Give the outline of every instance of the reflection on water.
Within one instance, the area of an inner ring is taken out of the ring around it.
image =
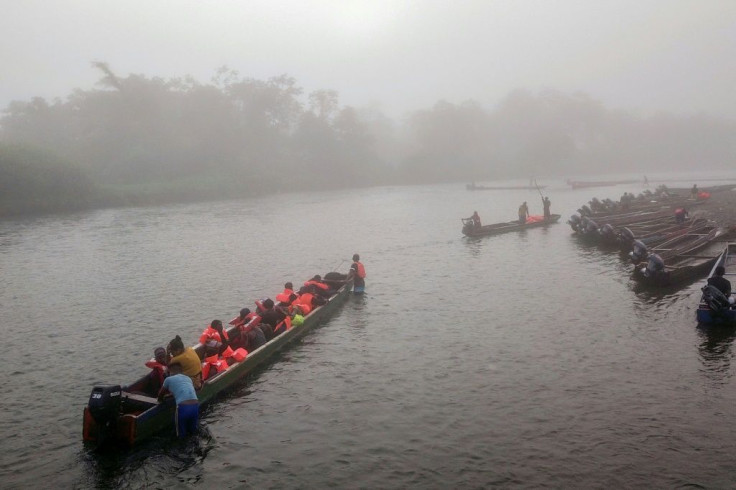
[[[702,368],[705,376],[717,385],[723,385],[732,377],[731,368],[731,362],[733,355],[732,349],[734,338],[736,338],[736,328],[724,326],[698,326],[697,331],[701,341],[698,347],[702,364]]]

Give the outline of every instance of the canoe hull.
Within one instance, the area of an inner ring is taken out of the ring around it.
[[[523,230],[530,228],[542,227],[557,223],[562,215],[552,214],[549,219],[539,221],[530,223],[520,224],[516,221],[488,225],[477,228],[470,226],[463,226],[462,233],[468,237],[478,237],[494,235]]]

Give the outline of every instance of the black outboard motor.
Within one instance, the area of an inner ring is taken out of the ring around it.
[[[580,215],[576,214],[573,214],[570,218],[568,222],[568,223],[575,232],[579,232],[580,230],[581,223],[581,219]]]
[[[613,226],[607,223],[599,230],[600,234],[605,237],[613,237],[615,234],[615,230]]]
[[[593,213],[591,209],[591,208],[586,205],[583,205],[579,210],[580,214],[583,216],[591,216]]]
[[[586,216],[583,220],[583,232],[587,234],[596,232],[598,230],[598,226],[596,222],[591,219],[587,217]]]
[[[622,227],[620,230],[619,234],[619,238],[622,243],[627,243],[632,242],[635,240],[635,236],[633,232],[627,227]]]
[[[717,288],[707,283],[702,289],[703,295],[703,300],[711,310],[711,317],[718,317],[722,315],[731,308],[727,297]]]
[[[648,258],[647,265],[643,272],[646,277],[653,278],[664,272],[665,267],[664,262],[659,255],[655,254],[651,254]]]
[[[120,385],[100,385],[93,388],[88,404],[89,411],[99,428],[101,433],[105,433],[109,428],[114,427],[120,412],[121,398],[122,389]]]
[[[632,263],[637,264],[641,261],[647,258],[648,254],[648,248],[644,243],[639,240],[634,240],[633,245],[633,250],[629,253]]]

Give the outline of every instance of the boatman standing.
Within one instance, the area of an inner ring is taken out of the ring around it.
[[[162,387],[158,395],[158,401],[163,401],[164,397],[167,393],[171,393],[175,399],[176,405],[175,420],[176,432],[178,437],[184,437],[190,434],[195,434],[198,428],[199,412],[199,403],[194,386],[190,377],[182,373],[181,365],[176,363],[169,366],[170,376],[165,379]]]
[[[548,197],[545,197],[542,199],[543,203],[544,215],[544,219],[547,220],[551,217],[550,209],[551,203]]]
[[[364,279],[366,275],[365,269],[363,265],[360,261],[360,258],[358,254],[354,254],[352,258],[353,262],[348,275],[348,279],[353,279],[353,294],[363,294],[365,290],[365,283]]]

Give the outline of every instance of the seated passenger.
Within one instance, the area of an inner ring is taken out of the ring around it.
[[[185,348],[181,338],[178,335],[168,344],[167,351],[170,357],[168,365],[176,363],[181,365],[182,374],[189,376],[192,380],[196,390],[202,387],[202,378],[201,374],[202,368],[200,359],[196,351],[191,347]]]
[[[327,302],[325,299],[318,295],[313,294],[309,292],[305,291],[296,299],[292,305],[294,307],[294,311],[304,316],[308,315],[315,307],[325,304]]]
[[[715,287],[725,295],[728,300],[730,304],[734,304],[734,299],[731,295],[731,284],[729,280],[724,277],[725,272],[725,268],[722,266],[717,266],[715,271],[715,275],[707,280],[707,283]]]
[[[335,291],[331,290],[330,286],[322,281],[321,275],[315,275],[311,280],[304,282],[304,287],[310,292],[314,294],[318,294],[322,296],[327,297],[331,296]]]
[[[154,359],[148,361],[144,364],[151,369],[148,385],[146,392],[153,395],[157,394],[163,384],[164,379],[168,373],[168,359],[165,348],[161,347],[157,347],[154,351]]]
[[[285,283],[283,292],[278,294],[276,297],[276,300],[285,305],[290,305],[292,300],[292,295],[294,295],[293,286],[294,285],[290,282]]]
[[[229,338],[227,333],[223,328],[222,322],[219,320],[213,320],[209,326],[203,331],[199,339],[199,343],[203,345],[210,346],[217,349],[219,352],[225,348],[229,343]]]
[[[246,324],[256,316],[256,314],[252,312],[249,308],[244,308],[240,310],[240,314],[228,323],[231,325],[240,327]]]
[[[261,315],[261,327],[267,340],[271,340],[275,335],[274,329],[284,320],[287,315],[282,307],[275,307],[274,302],[270,299],[268,299],[263,302],[264,311]],[[263,327],[269,326],[270,329]]]

